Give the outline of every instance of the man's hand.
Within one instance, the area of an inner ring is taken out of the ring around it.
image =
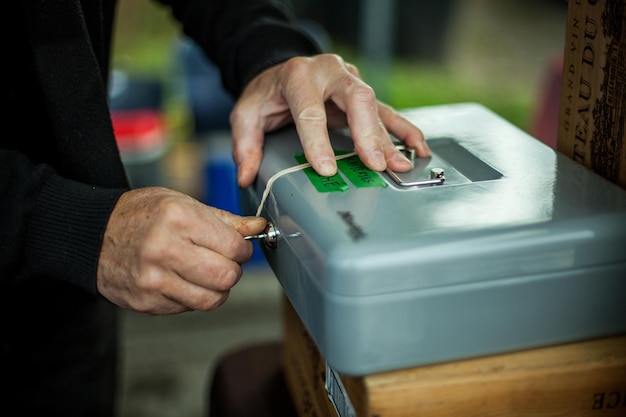
[[[233,138],[233,154],[238,170],[238,182],[240,187],[246,187],[253,182],[261,162],[264,134],[294,121],[307,160],[319,174],[327,176],[336,174],[337,166],[329,140],[328,128],[350,127],[356,152],[367,167],[382,172],[387,166],[396,171],[403,172],[411,169],[411,164],[392,144],[389,132],[409,146],[416,148],[417,156],[424,157],[431,155],[421,131],[390,107],[377,101],[372,88],[362,81],[355,67],[334,54],[322,54],[312,57],[297,57],[265,70],[248,84],[237,102],[230,116]]]
[[[105,297],[119,306],[150,314],[169,314],[192,310],[213,310],[226,301],[230,290],[238,281],[242,274],[241,265],[251,259],[253,248],[252,243],[243,239],[243,236],[260,233],[266,225],[266,220],[258,217],[241,217],[206,205],[184,194],[164,188],[150,187],[126,192],[121,196],[110,217],[105,233],[97,271],[97,290]]]

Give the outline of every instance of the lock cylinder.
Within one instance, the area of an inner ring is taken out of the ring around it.
[[[262,240],[265,246],[270,249],[273,249],[277,247],[280,234],[279,230],[276,228],[272,222],[268,222],[263,232],[259,234],[247,236],[244,237],[245,240],[249,240],[256,239]]]

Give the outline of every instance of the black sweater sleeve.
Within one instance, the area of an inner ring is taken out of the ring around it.
[[[21,2],[9,2],[10,15],[20,16],[38,32],[36,55],[32,56],[27,36],[6,38],[3,47],[14,63],[5,100],[13,104],[5,116],[8,123],[28,113],[32,126],[40,130],[23,137],[5,134],[0,141],[0,286],[17,284],[35,277],[63,279],[96,294],[96,275],[101,243],[110,213],[127,185],[114,143],[105,102],[90,99],[101,88],[97,77],[98,71],[105,71],[107,39],[103,34],[101,14],[94,11],[99,2],[86,2],[82,5],[91,13],[77,13],[80,2],[76,0],[71,10],[59,9],[54,2],[27,2],[36,13],[24,14]],[[266,68],[294,56],[312,55],[319,52],[317,45],[295,25],[287,9],[271,0],[158,0],[170,7],[185,33],[197,42],[220,68],[225,85],[236,97],[251,78]],[[67,12],[80,17],[94,45],[100,45],[95,54],[81,53],[84,39],[61,35],[81,31],[75,20],[63,18]],[[64,45],[60,38],[72,48],[73,54],[59,51],[65,59],[55,59],[54,51]],[[39,73],[33,72],[32,59],[44,58]],[[72,100],[82,98],[85,105],[65,105]],[[86,65],[74,65],[77,54]],[[58,22],[68,22],[59,35]],[[41,82],[48,98],[37,89]],[[49,112],[58,106],[63,111]],[[98,59],[99,67],[92,61]]]
[[[96,294],[95,279],[100,247],[109,214],[124,189],[108,189],[80,183],[62,178],[48,165],[33,165],[22,153],[0,149],[0,245],[0,269],[4,284],[15,284],[34,276],[60,277]]]
[[[320,52],[319,46],[303,31],[299,29],[293,16],[285,5],[279,1],[263,0],[220,0],[216,1],[198,0],[158,0],[162,3],[170,6],[176,19],[181,22],[183,32],[201,46],[207,55],[220,69],[223,83],[226,89],[236,97],[250,80],[265,69],[295,56],[310,56]]]
[[[110,213],[118,198],[129,187],[116,145],[107,106],[104,76],[107,71],[108,44],[105,30],[110,20],[103,20],[104,2],[86,2],[84,12],[79,1],[48,2],[26,0],[7,5],[8,13],[16,21],[14,37],[3,37],[2,48],[13,60],[8,69],[5,98],[10,105],[3,114],[5,123],[20,122],[22,130],[0,136],[0,282],[2,295],[9,298],[14,286],[42,280],[62,280],[75,284],[92,293],[96,293],[96,274],[102,239]]]

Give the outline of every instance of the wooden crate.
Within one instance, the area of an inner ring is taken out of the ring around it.
[[[557,150],[622,187],[626,189],[626,23],[626,0],[570,0],[568,4],[568,19],[565,39],[563,77],[562,81],[557,146]]]
[[[331,385],[339,410],[339,414],[329,399],[325,384],[335,376],[334,372],[327,373],[325,362],[291,304],[285,300],[284,313],[286,339],[285,356],[285,370],[289,388],[300,417],[423,417],[626,417],[626,335],[577,343],[433,365],[358,377],[339,375],[341,386]]]

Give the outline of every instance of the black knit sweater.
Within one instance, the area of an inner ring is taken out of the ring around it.
[[[109,215],[118,198],[129,187],[115,142],[107,104],[107,82],[115,0],[20,0],[8,2],[4,7],[4,13],[13,23],[3,25],[3,52],[6,58],[5,69],[4,126],[20,126],[0,136],[0,290],[4,295],[34,280],[66,280],[95,294],[97,265],[103,235]],[[267,67],[297,55],[311,55],[319,51],[309,38],[295,28],[285,10],[268,0],[161,0],[168,6],[186,34],[197,42],[220,68],[225,87],[236,96],[251,78]]]

